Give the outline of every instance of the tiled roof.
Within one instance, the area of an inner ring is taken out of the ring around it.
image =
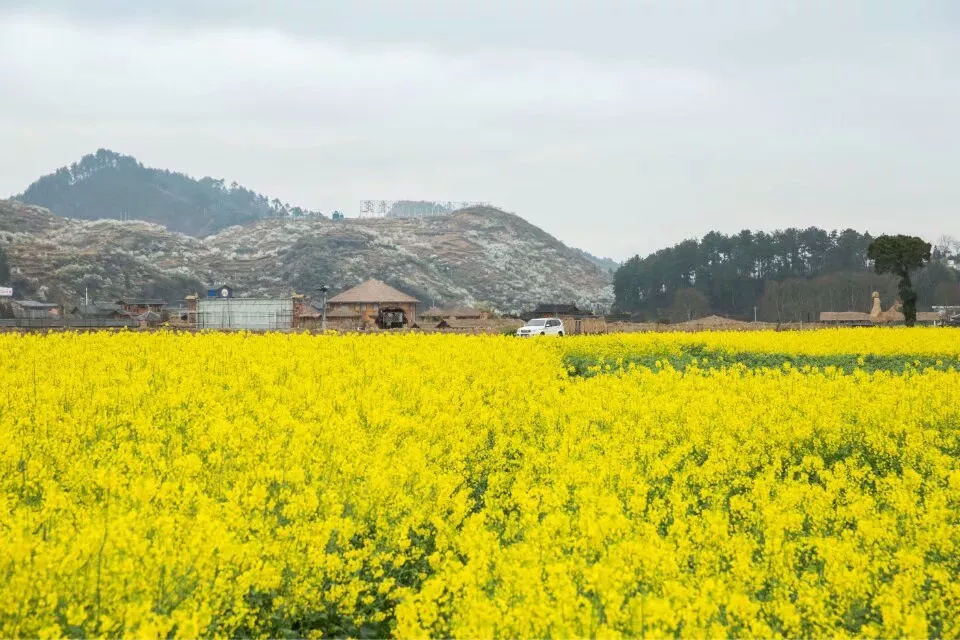
[[[99,302],[95,302],[88,305],[84,304],[79,305],[72,311],[86,317],[105,317],[116,314],[121,315],[125,313],[119,305],[113,303]]]
[[[118,301],[118,304],[135,305],[166,305],[166,301],[159,299],[135,298],[125,298]]]
[[[388,302],[395,303],[418,302],[417,299],[394,288],[379,280],[371,279],[357,286],[347,290],[329,299],[329,303],[375,303]]]

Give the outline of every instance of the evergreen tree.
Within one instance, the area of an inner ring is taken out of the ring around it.
[[[901,235],[889,236],[884,235],[877,238],[869,247],[867,256],[874,261],[875,272],[879,274],[890,273],[899,277],[898,289],[906,325],[913,326],[916,320],[917,294],[914,290],[909,272],[920,269],[931,259],[931,244],[917,237]]]

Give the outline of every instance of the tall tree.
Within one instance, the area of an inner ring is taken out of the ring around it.
[[[699,291],[693,288],[688,287],[679,289],[674,293],[672,305],[669,310],[669,316],[672,322],[682,322],[705,316],[709,313],[709,302],[705,295]]]
[[[916,307],[917,295],[913,288],[910,276],[911,271],[922,268],[931,258],[931,244],[917,237],[902,235],[888,236],[884,235],[877,238],[870,244],[867,254],[873,262],[877,274],[891,273],[899,277],[898,289],[906,325],[913,326],[916,320]]]

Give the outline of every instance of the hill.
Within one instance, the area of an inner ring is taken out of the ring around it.
[[[337,292],[373,276],[418,297],[427,305],[490,304],[503,311],[518,311],[540,302],[574,302],[581,307],[609,306],[613,298],[610,277],[579,253],[518,216],[487,207],[465,209],[448,215],[421,219],[352,219],[336,221],[316,217],[267,219],[228,228],[200,240],[147,222],[91,221],[59,218],[42,208],[11,201],[0,201],[0,245],[8,255],[18,296],[35,295],[75,302],[87,287],[92,297],[108,298],[126,295],[160,296],[173,301],[213,283],[230,283],[240,295],[286,295],[294,291],[311,294],[322,283]]]
[[[613,273],[620,267],[620,263],[609,257],[599,257],[581,249],[576,249],[581,255],[604,271],[606,272]]]
[[[101,148],[94,154],[85,156],[79,161],[40,178],[15,198],[25,203],[45,207],[58,216],[81,219],[135,219],[159,224],[170,230],[201,237],[230,226],[269,217],[318,215],[256,193],[236,184],[226,185],[224,180],[205,177],[198,180],[181,173],[146,167],[134,158]]]

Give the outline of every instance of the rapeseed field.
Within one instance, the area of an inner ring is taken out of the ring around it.
[[[530,340],[483,336],[116,333],[0,334],[0,636],[259,637],[903,637],[960,637],[960,332],[954,330],[860,329],[794,333],[653,334]]]

